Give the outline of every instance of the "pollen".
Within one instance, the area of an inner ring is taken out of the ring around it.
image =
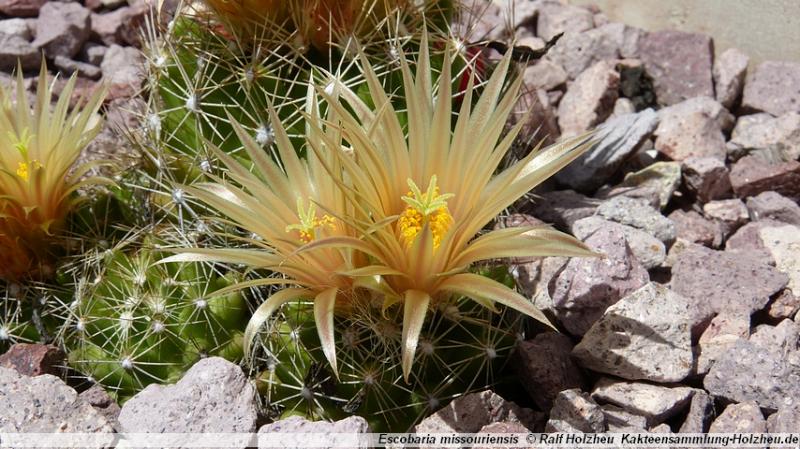
[[[335,219],[329,215],[326,214],[319,218],[317,217],[315,205],[311,201],[307,209],[303,207],[302,199],[298,198],[297,203],[297,207],[299,223],[286,226],[286,232],[297,231],[300,243],[309,243],[317,238],[320,231],[325,229],[330,230],[335,230]]]
[[[19,162],[16,172],[17,176],[21,178],[24,181],[28,181],[30,176],[30,169],[37,170],[43,166],[37,161],[33,161],[29,164],[25,162]]]
[[[398,220],[398,228],[400,239],[406,246],[410,247],[426,223],[430,228],[433,239],[433,245],[434,249],[438,248],[453,222],[453,218],[448,209],[446,200],[453,197],[453,194],[440,194],[435,174],[431,179],[427,191],[422,193],[412,180],[408,180],[410,190],[407,196],[401,197],[408,205],[401,214]]]

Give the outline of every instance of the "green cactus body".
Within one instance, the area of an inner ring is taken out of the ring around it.
[[[502,309],[497,314],[469,300],[455,300],[439,305],[425,322],[410,383],[404,382],[399,357],[401,341],[402,309],[395,306],[382,313],[380,303],[358,305],[350,316],[337,318],[336,348],[339,369],[338,378],[332,373],[322,350],[314,323],[312,303],[286,304],[263,336],[256,381],[270,415],[275,418],[299,414],[310,419],[336,420],[354,414],[365,417],[374,431],[406,431],[424,417],[462,395],[487,388],[497,382],[504,367],[522,332],[522,318],[512,310]],[[503,267],[504,279],[508,276]]]
[[[178,263],[156,264],[165,254],[153,249],[160,240],[152,234],[124,241],[115,247],[101,252],[68,287],[75,295],[73,300],[54,313],[65,318],[60,337],[69,354],[68,361],[71,367],[106,387],[123,401],[151,383],[177,381],[190,366],[202,357],[216,355],[235,361],[242,357],[242,333],[249,314],[246,302],[239,292],[217,294],[213,293],[232,284],[237,279],[233,273],[219,274],[212,265],[197,263]]]

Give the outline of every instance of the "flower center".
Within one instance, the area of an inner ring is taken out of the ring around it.
[[[440,194],[436,176],[432,175],[427,191],[423,193],[411,179],[407,180],[410,190],[407,196],[400,197],[408,205],[401,214],[398,223],[398,227],[401,241],[409,248],[426,223],[427,223],[432,234],[434,248],[438,248],[453,222],[453,218],[447,207],[447,200],[453,197],[453,194]]]
[[[318,231],[325,228],[332,230],[335,228],[335,219],[327,214],[323,215],[322,218],[317,218],[316,212],[316,208],[313,202],[309,201],[309,207],[304,209],[302,199],[298,197],[297,204],[299,223],[286,226],[286,232],[297,231],[299,234],[299,240],[304,243],[308,243],[317,238]]]

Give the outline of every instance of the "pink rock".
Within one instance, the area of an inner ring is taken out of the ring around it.
[[[611,113],[618,96],[618,90],[620,78],[612,63],[607,61],[600,61],[579,75],[575,80],[559,103],[558,112],[558,123],[564,136],[573,136],[579,134],[604,121]]]
[[[638,57],[644,61],[647,72],[653,79],[658,102],[662,105],[672,105],[693,97],[705,96],[714,97],[714,90],[712,77],[713,41],[708,35],[674,31],[658,31],[644,34],[638,41]]]
[[[48,0],[0,0],[0,13],[13,17],[35,17],[39,15],[39,10]]]
[[[794,161],[772,164],[761,159],[756,156],[746,156],[735,163],[731,170],[730,177],[733,190],[738,197],[743,198],[756,195],[766,191],[775,191],[796,201],[800,201],[800,162]]]
[[[722,242],[722,234],[719,225],[707,219],[693,210],[685,211],[678,209],[669,214],[668,218],[675,223],[677,234],[677,238],[709,247],[715,248],[720,246]]]
[[[781,115],[788,112],[800,112],[800,63],[796,62],[774,61],[765,61],[758,65],[755,70],[748,74],[743,94],[742,107],[747,110],[758,112],[767,112],[775,116]]]
[[[727,108],[733,107],[741,95],[744,84],[744,79],[749,61],[749,57],[741,51],[735,48],[730,48],[724,52],[714,61],[713,74],[715,83],[716,97],[721,104]]]
[[[684,160],[681,165],[684,184],[689,192],[694,194],[701,203],[706,203],[713,200],[722,199],[730,196],[732,192],[729,175],[729,171],[723,160],[717,157],[692,157]]]
[[[63,351],[54,346],[37,344],[16,343],[4,354],[0,356],[0,366],[8,368],[14,369],[21,374],[32,377],[47,374],[59,375],[64,362],[65,355]]]

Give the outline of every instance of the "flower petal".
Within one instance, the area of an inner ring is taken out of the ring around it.
[[[334,325],[334,310],[338,292],[338,287],[332,287],[323,291],[316,296],[314,300],[314,316],[323,352],[330,364],[334,373],[338,377],[337,362],[335,348]]]
[[[431,298],[428,293],[416,290],[409,290],[405,292],[404,303],[404,311],[402,337],[402,368],[404,380],[408,383],[410,374],[414,359],[420,333],[426,317]]]
[[[314,292],[308,289],[296,288],[289,288],[279,291],[271,296],[257,308],[246,327],[243,339],[245,359],[249,359],[251,352],[253,342],[258,332],[261,327],[279,307],[285,303],[305,297],[309,298],[313,296]]]

